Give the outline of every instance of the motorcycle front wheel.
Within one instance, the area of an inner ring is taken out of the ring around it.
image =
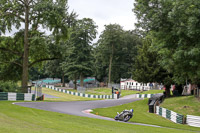
[[[122,121],[126,122],[130,120],[131,116],[129,115],[125,115],[124,118],[124,120]]]
[[[113,119],[118,120],[119,120],[119,116],[117,116]]]

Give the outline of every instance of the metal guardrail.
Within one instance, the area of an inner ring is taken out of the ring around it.
[[[136,94],[136,98],[150,98],[154,95],[156,94]]]
[[[161,93],[157,93],[159,94],[154,94],[151,98],[150,97],[148,101],[149,109],[150,114],[151,113],[155,113],[156,111],[156,106],[160,105],[160,102],[161,104],[164,100],[164,95]]]

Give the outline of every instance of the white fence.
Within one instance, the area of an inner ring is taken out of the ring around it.
[[[117,94],[111,95],[95,95],[82,93],[70,91],[69,90],[61,89],[54,87],[54,85],[45,85],[45,87],[53,90],[65,93],[72,95],[84,97],[89,98],[93,98],[108,99],[117,99]]]
[[[172,121],[176,123],[183,124],[184,124],[184,115],[179,114],[173,111],[163,108],[159,106],[156,106],[156,114],[161,116]]]
[[[35,99],[35,94],[27,93],[21,93],[7,92],[0,92],[0,102],[1,100],[10,101],[15,101],[19,100],[28,101],[34,101]]]
[[[186,122],[188,125],[196,127],[200,127],[200,116],[187,115]]]

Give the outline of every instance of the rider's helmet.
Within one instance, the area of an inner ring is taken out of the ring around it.
[[[135,111],[133,109],[129,109],[131,110],[129,111],[133,113]]]

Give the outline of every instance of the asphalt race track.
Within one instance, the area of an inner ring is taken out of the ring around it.
[[[96,118],[105,119],[105,117],[98,116],[83,112],[85,111],[85,110],[97,108],[101,108],[115,106],[124,104],[136,101],[141,99],[110,99],[112,100],[107,100],[89,101],[81,101],[63,102],[30,102],[16,103],[14,104],[26,107],[34,108],[39,109],[56,112],[62,113],[79,116],[83,116],[87,117]],[[112,112],[115,113],[117,112]]]
[[[114,121],[116,121],[112,118],[109,118],[92,114],[87,111],[88,110],[98,108],[103,108],[120,105],[133,102],[136,101],[141,100],[143,99],[139,99],[131,98],[131,96],[127,96],[129,97],[126,97],[118,99],[101,100],[93,101],[81,101],[63,102],[32,102],[14,103],[14,104],[26,107],[33,108],[50,111],[62,113],[79,116],[94,118],[107,120]],[[151,126],[156,127],[160,127],[160,126],[137,123],[133,123],[129,122],[127,123],[138,125]],[[134,119],[134,115],[133,118],[131,119]],[[117,112],[112,112],[115,113]]]

